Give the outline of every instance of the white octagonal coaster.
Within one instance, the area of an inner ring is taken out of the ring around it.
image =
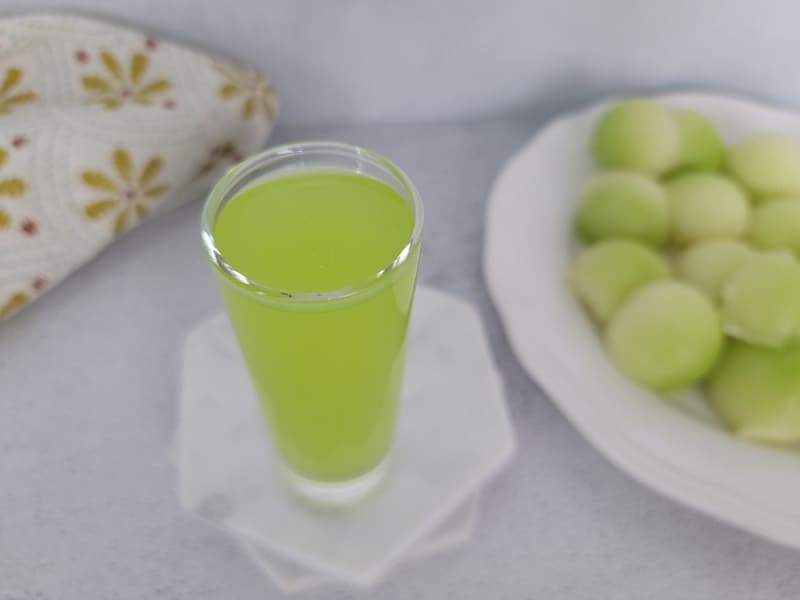
[[[262,572],[282,591],[289,594],[302,592],[334,582],[332,578],[284,558],[280,555],[245,538],[239,538],[242,549]],[[449,515],[426,536],[413,545],[402,559],[404,561],[419,560],[451,549],[467,542],[472,535],[478,520],[480,497],[477,493]],[[173,465],[177,466],[178,447],[176,435],[169,444],[168,455]]]
[[[513,456],[514,440],[500,382],[477,311],[470,304],[441,292],[419,286],[410,325],[406,372],[397,431],[387,480],[367,499],[351,509],[314,507],[298,499],[285,482],[232,330],[224,313],[200,323],[188,336],[184,349],[178,455],[180,502],[187,510],[284,559],[318,573],[355,585],[370,585],[477,492]]]
[[[477,521],[479,509],[479,497],[475,496],[453,512],[438,526],[411,548],[403,560],[418,560],[448,550],[464,543],[470,539]],[[334,581],[329,577],[282,558],[274,553],[251,542],[242,542],[243,549],[263,572],[285,593],[296,593],[316,588]]]

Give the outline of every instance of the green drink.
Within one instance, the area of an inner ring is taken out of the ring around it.
[[[261,154],[235,168],[218,184],[207,203],[205,238],[227,310],[276,443],[290,471],[300,480],[334,484],[361,479],[381,465],[391,445],[403,372],[406,332],[417,271],[421,217],[417,196],[403,174],[379,156],[338,144],[312,144]],[[347,158],[355,163],[348,169]]]

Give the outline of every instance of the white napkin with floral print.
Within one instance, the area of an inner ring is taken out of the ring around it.
[[[190,199],[200,197],[224,168],[264,145],[274,119],[275,101],[272,86],[260,72],[111,24],[78,17],[37,15],[0,19],[0,320],[7,317],[55,285],[119,236],[152,215]]]

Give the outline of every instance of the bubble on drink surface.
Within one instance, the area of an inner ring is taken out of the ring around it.
[[[669,205],[666,191],[662,185],[655,180],[642,174],[625,171],[612,171],[595,174],[584,187],[576,219],[576,228],[579,235],[584,241],[593,242],[609,239],[625,239],[642,242],[654,246],[662,246],[669,235]]]
[[[706,239],[735,238],[743,234],[748,227],[750,216],[749,202],[743,190],[735,183],[722,175],[711,173],[690,173],[671,180],[667,186],[669,197],[671,217],[671,232],[673,240],[679,245],[691,243]]]
[[[722,421],[736,434],[756,442],[787,445],[800,443],[800,345],[791,345],[781,348],[765,348],[738,341],[731,341],[709,379],[706,389],[710,404]]]
[[[722,288],[729,276],[748,259],[754,255],[754,251],[744,242],[737,240],[723,240],[702,241],[689,247],[678,255],[674,263],[674,269],[677,277],[703,291],[715,302],[719,301]]]
[[[592,318],[599,324],[605,324],[624,301],[639,288],[650,282],[668,278],[669,271],[663,258],[650,248],[639,243],[623,240],[612,240],[599,243],[583,251],[568,271],[567,279],[574,294],[587,309]]]
[[[724,284],[721,295],[721,311],[724,330],[730,336],[755,344],[778,348],[800,336],[800,265],[790,254],[783,252],[755,253],[734,271]]]
[[[655,101],[642,98],[631,98],[619,102],[610,107],[600,118],[596,124],[592,133],[590,147],[595,161],[600,167],[633,170],[656,176],[666,173],[676,165],[680,155],[681,144],[677,126],[669,110]]]
[[[782,134],[772,133],[763,133],[750,136],[731,146],[725,155],[725,166],[728,172],[758,199],[767,198],[771,196],[800,196],[800,142]]]
[[[785,249],[800,254],[800,195],[796,198],[783,198],[770,200],[759,205],[753,212],[749,237],[754,245],[763,249]]]
[[[724,149],[720,136],[716,128],[708,118],[698,112],[682,109],[671,110],[672,116],[678,131],[680,142],[680,154],[674,171],[678,172],[693,171],[713,171],[719,168],[723,161]]]
[[[606,334],[606,342],[613,361],[628,378],[654,391],[670,391],[684,388],[702,379],[714,365],[723,342],[723,338],[718,314],[710,300],[701,292],[686,284],[674,281],[653,282],[634,293],[619,309],[609,323]]]

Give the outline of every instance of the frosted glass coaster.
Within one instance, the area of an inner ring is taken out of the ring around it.
[[[316,572],[302,565],[284,558],[272,551],[246,539],[239,539],[243,550],[263,573],[283,592],[292,594],[305,591],[336,581],[328,576]],[[445,518],[443,522],[422,539],[412,546],[402,560],[418,560],[450,549],[465,543],[470,539],[478,520],[480,500],[479,495],[475,495]],[[177,466],[178,458],[177,434],[168,445],[168,457],[173,464]]]
[[[416,560],[442,552],[467,542],[471,536],[477,521],[479,504],[479,497],[468,499],[465,505],[455,510],[437,527],[424,538],[412,546],[403,560]],[[331,578],[283,558],[276,554],[253,543],[243,542],[242,545],[245,551],[255,563],[284,593],[296,593],[318,587],[336,581]]]
[[[468,541],[473,533],[478,518],[480,501],[479,494],[466,501],[464,505],[456,509],[425,537],[411,547],[402,560],[417,560],[446,551]],[[287,593],[296,593],[318,587],[336,581],[325,575],[318,573],[302,565],[284,558],[272,551],[246,539],[240,541],[243,550],[272,581],[278,588]],[[169,443],[168,454],[170,461],[177,465],[178,446],[176,437]]]
[[[188,335],[184,350],[178,460],[180,502],[187,510],[284,559],[315,572],[355,585],[370,585],[477,492],[513,456],[514,440],[498,375],[477,312],[467,303],[429,288],[419,286],[410,327],[406,373],[397,432],[387,479],[375,493],[352,509],[313,507],[299,500],[286,484],[227,318],[223,313],[203,321]]]

